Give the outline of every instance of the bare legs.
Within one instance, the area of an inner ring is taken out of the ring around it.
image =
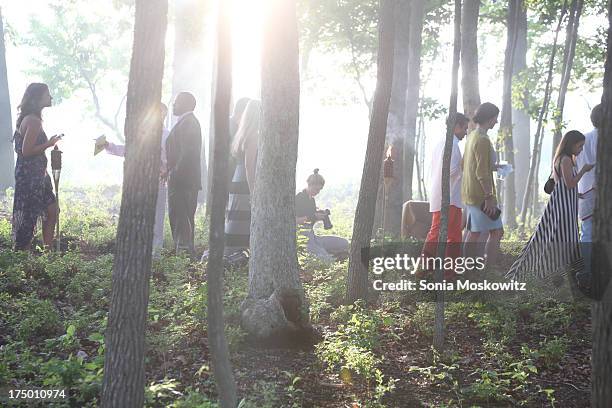
[[[58,208],[57,203],[53,203],[47,207],[46,214],[46,218],[42,224],[42,230],[43,242],[45,249],[49,250],[52,249],[55,230],[57,218],[57,214]]]
[[[471,257],[481,256],[483,254],[486,256],[486,265],[494,265],[499,255],[500,249],[500,242],[504,232],[502,228],[484,232],[474,232],[468,231],[465,238],[465,255]]]

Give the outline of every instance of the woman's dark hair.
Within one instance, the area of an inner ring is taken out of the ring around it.
[[[451,118],[453,126],[463,125],[467,123],[469,123],[469,118],[462,113],[458,112],[456,112],[452,118]]]
[[[593,127],[599,130],[601,127],[603,123],[603,109],[601,104],[598,104],[592,109],[590,117]]]
[[[313,172],[307,179],[307,184],[310,185],[317,185],[324,186],[325,182],[325,180],[319,173],[319,169],[315,168]]]
[[[40,118],[41,118],[42,107],[40,106],[39,102],[43,94],[48,91],[48,86],[44,83],[32,83],[26,88],[20,104],[18,107],[18,117],[16,127],[18,130],[24,118],[28,115],[33,114]]]
[[[500,112],[499,108],[495,105],[488,102],[483,103],[477,108],[473,118],[473,122],[477,124],[483,124],[497,116]]]
[[[558,146],[556,150],[553,162],[554,167],[561,159],[565,155],[571,158],[573,163],[575,164],[575,159],[572,152],[574,145],[580,142],[585,140],[585,136],[580,132],[576,130],[571,130],[566,133],[563,137]]]

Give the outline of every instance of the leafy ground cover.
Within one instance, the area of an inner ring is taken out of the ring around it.
[[[300,252],[301,274],[310,303],[311,318],[323,337],[313,349],[274,349],[251,345],[239,325],[239,308],[247,288],[247,268],[227,270],[225,301],[226,331],[243,407],[435,407],[543,406],[588,407],[590,392],[590,310],[587,302],[561,302],[545,294],[514,299],[464,299],[447,303],[447,351],[439,356],[431,350],[434,305],[415,294],[382,292],[368,304],[343,305],[347,267],[345,261],[328,266],[307,257]],[[64,193],[62,227],[66,237],[63,255],[14,253],[10,249],[10,224],[6,217],[0,219],[0,388],[44,387],[68,389],[69,398],[55,406],[96,406],[103,374],[104,336],[110,291],[119,189],[111,187]],[[206,336],[206,271],[204,266],[168,252],[154,262],[150,295],[146,366],[147,378],[146,405],[150,407],[215,407],[216,403]],[[350,234],[347,202],[335,211],[339,234]],[[206,248],[204,215],[199,212],[198,243],[201,249]],[[505,244],[506,263],[516,251],[516,243]],[[2,208],[7,215],[9,199],[5,197]]]

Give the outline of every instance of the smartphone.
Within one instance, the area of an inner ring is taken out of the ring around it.
[[[501,210],[497,207],[496,207],[493,215],[488,215],[490,219],[494,221],[498,219],[499,218],[501,214]],[[480,207],[481,211],[485,212],[484,211],[485,203],[483,202]]]

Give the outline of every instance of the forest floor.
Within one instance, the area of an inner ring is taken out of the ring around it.
[[[227,270],[225,301],[226,331],[242,407],[483,407],[528,406],[588,407],[590,398],[590,358],[591,342],[590,309],[587,301],[562,301],[546,291],[523,297],[481,299],[462,297],[446,304],[446,350],[441,356],[431,351],[435,304],[422,295],[405,292],[381,292],[367,304],[343,305],[346,277],[346,262],[324,265],[300,254],[301,275],[310,305],[311,320],[324,339],[312,348],[280,349],[252,345],[239,326],[239,309],[247,289],[246,267]],[[69,398],[51,404],[55,406],[96,406],[102,379],[105,328],[110,292],[116,217],[109,217],[106,209],[89,210],[73,205],[64,214],[67,249],[62,255],[14,253],[10,249],[10,223],[0,218],[0,389],[34,387],[67,389]],[[206,327],[206,270],[200,264],[166,252],[153,266],[147,335],[147,371],[146,405],[152,407],[215,407],[215,387],[209,363]],[[501,271],[516,253],[516,245],[507,244]],[[206,239],[199,237],[203,249]]]

